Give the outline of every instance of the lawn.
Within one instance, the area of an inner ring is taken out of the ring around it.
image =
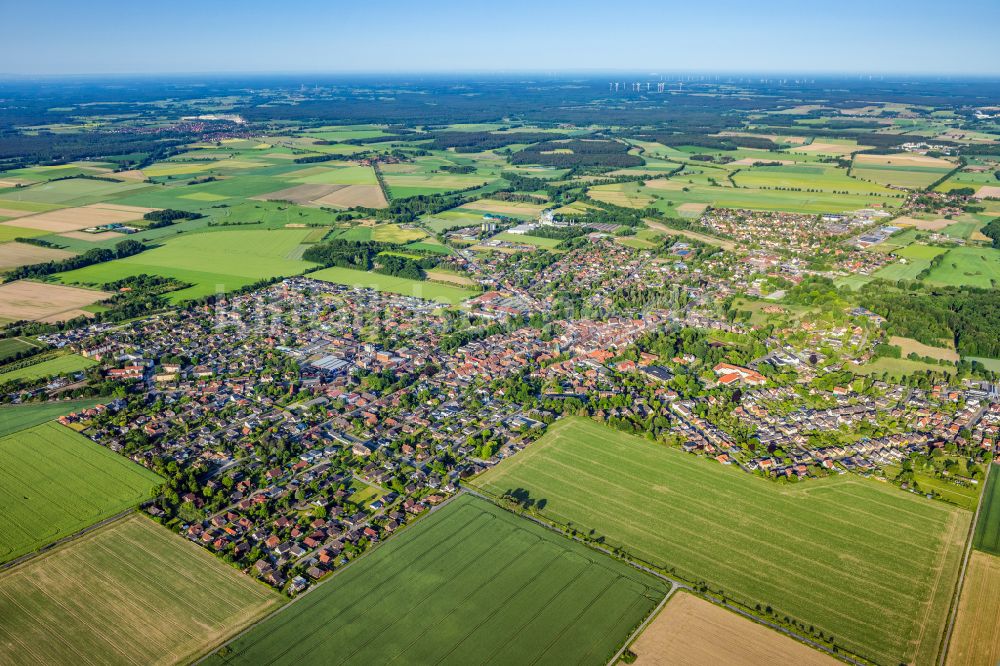
[[[104,401],[104,398],[83,398],[85,399],[8,406],[0,407],[0,437],[41,424],[67,414],[91,407]]]
[[[395,661],[414,664],[605,664],[666,594],[666,583],[467,494],[406,530],[212,656],[207,664],[385,664]]]
[[[900,491],[894,487],[848,475],[785,486],[579,418],[567,418],[553,425],[542,439],[472,482],[495,496],[508,492],[531,498],[539,515],[626,550],[634,557],[692,581],[701,581],[750,607],[771,605],[776,617],[790,616],[835,637],[838,646],[879,662],[930,664],[936,655],[971,513]]]
[[[980,514],[975,529],[973,541],[973,548],[995,555],[1000,555],[1000,468],[993,466],[981,499],[981,505]]]
[[[33,380],[55,375],[59,375],[81,371],[96,364],[94,361],[75,354],[68,354],[52,357],[40,362],[20,368],[3,372],[0,367],[0,385],[15,380]]]
[[[368,288],[441,302],[451,306],[478,295],[477,291],[433,282],[416,280],[339,267],[332,267],[308,274],[310,278],[357,288]]]
[[[958,286],[970,286],[985,289],[992,289],[1000,286],[1000,250],[992,248],[958,247],[948,251],[938,267],[934,268],[926,280],[928,283]]]
[[[163,481],[158,475],[56,423],[46,423],[0,438],[0,449],[4,462],[0,477],[0,561],[7,561],[28,553],[148,499],[154,486]]]
[[[0,574],[0,663],[11,665],[48,664],[159,664],[188,663],[281,603],[279,596],[202,549],[142,516],[133,514]]]
[[[143,273],[175,278],[194,285],[170,294],[171,301],[177,302],[235,289],[269,278],[296,275],[313,266],[311,262],[290,258],[312,230],[306,228],[274,230],[244,229],[187,234],[165,241],[161,246],[130,257],[59,274],[58,279],[67,284],[100,284]]]

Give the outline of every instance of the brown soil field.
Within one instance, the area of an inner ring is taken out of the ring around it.
[[[476,283],[468,277],[441,272],[433,271],[426,271],[427,279],[430,280],[444,282],[461,286],[474,286]]]
[[[348,185],[316,200],[315,203],[320,205],[347,208],[358,206],[373,208],[383,208],[388,205],[378,185]]]
[[[979,199],[994,198],[1000,198],[1000,186],[987,185],[982,187],[976,192],[975,197]]]
[[[301,205],[310,205],[314,202],[347,186],[331,184],[303,184],[263,195],[255,196],[250,199],[271,201],[280,200],[289,201]]]
[[[1000,557],[973,550],[960,599],[955,629],[950,641],[946,665],[951,666],[971,666],[990,665],[1000,663],[1000,612]]]
[[[926,356],[956,362],[959,360],[959,354],[952,348],[933,347],[922,343],[914,339],[896,336],[891,336],[888,343],[901,347],[903,358],[911,353],[915,353],[921,356]]]
[[[954,223],[954,220],[949,220],[942,218],[931,220],[926,220],[907,216],[903,216],[895,219],[890,223],[894,225],[915,227],[920,230],[935,231],[939,231]]]
[[[144,214],[156,209],[108,204],[95,204],[76,208],[69,208],[51,211],[18,219],[17,226],[58,233],[74,231],[90,227],[116,223],[124,223],[141,219]]]
[[[32,215],[31,211],[8,209],[4,208],[0,208],[0,217],[13,218],[22,217]]]
[[[73,256],[73,252],[57,249],[41,247],[25,243],[9,242],[0,244],[0,273],[17,267],[50,261],[57,261]]]
[[[666,178],[660,178],[651,180],[645,181],[645,186],[651,189],[658,190],[678,191],[683,189],[684,184],[679,182],[670,180]]]
[[[79,309],[108,297],[112,295],[106,292],[54,284],[21,280],[0,285],[0,317],[13,319],[44,320],[48,321],[69,319],[79,314]]]
[[[696,217],[701,215],[708,206],[708,204],[698,203],[685,203],[677,206],[677,211],[686,217]]]
[[[947,160],[914,153],[898,153],[885,155],[865,154],[856,155],[855,162],[859,164],[868,164],[899,167],[915,166],[922,167],[939,167],[949,169],[956,167],[955,163]]]
[[[129,170],[107,174],[108,177],[123,181],[132,182],[142,182],[146,180],[145,174],[140,170]]]
[[[62,237],[93,242],[108,240],[125,236],[125,234],[117,232],[109,232],[89,233],[81,231],[74,231],[58,234]]]
[[[14,187],[18,185],[24,185],[29,184],[33,182],[25,179],[17,178],[0,178],[0,188]]]
[[[635,663],[640,666],[719,666],[723,664],[739,664],[743,666],[770,666],[774,664],[795,664],[799,666],[834,666],[840,662],[832,657],[813,649],[775,631],[690,594],[678,591],[667,603],[663,610],[643,632],[630,648],[638,657]]]

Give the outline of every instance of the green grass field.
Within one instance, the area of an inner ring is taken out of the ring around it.
[[[32,349],[34,347],[43,346],[39,343],[30,342],[28,339],[16,338],[5,338],[0,341],[0,363],[4,363],[7,359],[12,357],[19,353]]]
[[[985,289],[993,289],[1000,285],[1000,250],[992,248],[966,247],[958,247],[948,251],[940,265],[932,270],[926,281],[930,283],[957,286],[970,286]]]
[[[265,621],[209,659],[207,664],[383,664],[395,662],[418,664],[605,664],[666,593],[666,583],[467,494],[417,523],[278,614]]]
[[[451,305],[455,305],[477,295],[478,291],[433,282],[416,280],[339,267],[332,267],[308,274],[310,278],[357,288],[368,288],[435,301]]]
[[[83,398],[85,399],[29,404],[0,407],[0,437],[41,424],[67,414],[91,407],[104,401],[104,398]]]
[[[13,559],[135,505],[149,497],[153,487],[163,481],[158,475],[56,423],[46,423],[0,438],[0,449],[4,463],[0,478],[0,562]]]
[[[296,275],[313,266],[311,262],[289,258],[310,233],[310,229],[258,230],[236,229],[183,235],[164,242],[161,246],[130,257],[59,274],[59,279],[66,284],[100,284],[144,273],[176,278],[192,284],[192,287],[170,293],[170,299],[175,302],[236,289],[266,278]]]
[[[1000,469],[994,464],[981,499],[982,506],[975,529],[972,547],[994,555],[1000,555]]]
[[[55,375],[61,375],[80,371],[97,364],[93,360],[74,354],[68,354],[53,357],[38,363],[5,372],[0,367],[0,385],[15,380],[33,380]]]
[[[691,580],[702,581],[751,607],[772,605],[778,618],[787,615],[814,626],[848,650],[885,664],[932,664],[936,655],[971,513],[850,475],[783,486],[718,463],[612,430],[589,420],[569,417],[553,425],[542,439],[472,482],[494,495],[514,491],[532,498],[540,515],[626,549],[632,556]]]
[[[868,363],[851,369],[860,374],[880,376],[884,373],[896,379],[919,372],[929,371],[946,373],[951,374],[955,372],[955,366],[931,364],[920,361],[903,358],[880,357]]]
[[[281,603],[280,597],[202,549],[142,516],[133,514],[0,574],[0,663],[11,665],[91,663],[116,665],[188,663]]]

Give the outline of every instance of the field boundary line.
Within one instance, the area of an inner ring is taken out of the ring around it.
[[[946,627],[939,649],[938,666],[944,666],[947,656],[958,612],[958,608],[970,557],[977,526],[990,476],[996,463],[988,465],[976,511],[970,524],[966,540],[966,547],[955,588],[952,595]]]
[[[671,598],[679,588],[702,599],[736,613],[747,619],[775,630],[801,643],[808,645],[841,661],[856,666],[868,666],[871,662],[862,658],[857,659],[840,651],[836,652],[819,643],[731,604],[725,601],[717,599],[713,596],[699,593],[696,589],[684,583],[679,582],[662,573],[635,561],[625,554],[619,555],[579,537],[567,534],[552,524],[538,517],[513,511],[496,503],[489,495],[484,494],[478,490],[463,486],[462,490],[456,496],[467,493],[485,500],[504,510],[531,521],[566,538],[571,539],[593,550],[601,552],[614,559],[622,561],[639,570],[657,577],[672,585],[665,598]],[[656,615],[665,603],[664,600],[649,616],[643,626]],[[639,634],[633,634],[624,645],[617,659]],[[616,660],[611,660],[608,666],[613,666]]]
[[[321,581],[312,586],[305,592],[284,603],[272,612],[265,614],[223,642],[211,647],[199,654],[192,655],[189,663],[193,666],[197,666],[224,647],[229,645],[248,633],[258,625],[291,607],[301,599],[308,598],[309,594],[321,586],[334,580],[355,563],[362,560],[393,540],[387,539],[380,542],[343,566]],[[421,520],[447,505],[462,495],[460,491],[439,504],[430,508],[426,514],[405,526],[404,530],[420,522]],[[279,595],[285,596],[280,591]]]
[[[60,546],[84,536],[89,533],[95,531],[119,520],[123,519],[130,514],[135,512],[136,508],[132,507],[86,527],[70,535],[64,537],[41,547],[33,552],[25,554],[15,559],[0,565],[0,573],[4,572],[49,552]]]

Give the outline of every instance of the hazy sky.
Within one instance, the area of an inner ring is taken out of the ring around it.
[[[188,1],[37,0],[4,3],[0,33],[0,74],[252,72],[344,72],[629,70],[649,72],[708,71],[794,71],[1000,74],[1000,0],[837,0],[831,3],[808,0],[657,0],[548,2],[544,0],[430,0]]]

